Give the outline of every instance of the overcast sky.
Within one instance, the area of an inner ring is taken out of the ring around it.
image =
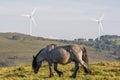
[[[38,8],[33,16],[37,24],[37,25],[32,24],[32,35],[35,36],[56,38],[63,39],[69,39],[86,38],[94,38],[98,37],[98,24],[90,19],[94,18],[92,19],[97,19],[102,15],[104,15],[103,26],[103,30],[102,35],[119,35],[120,37],[120,0],[0,0],[0,32],[16,32],[20,33],[29,34],[29,19],[26,17],[21,16],[21,15],[26,14],[30,14],[35,7]]]

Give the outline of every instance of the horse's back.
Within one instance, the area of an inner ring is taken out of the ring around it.
[[[69,50],[68,47],[62,46],[58,46],[60,47],[57,47],[49,53],[52,55],[52,60],[55,62],[62,64],[66,64],[70,62],[70,54],[68,50]]]
[[[76,53],[79,53],[83,51],[83,46],[75,45],[77,44],[71,44],[73,45],[68,45],[70,46],[70,50]]]
[[[80,57],[81,59],[82,57],[82,53],[84,48],[81,46],[74,44],[71,45],[62,46],[58,46],[56,47],[52,50],[51,50],[49,54],[52,61],[55,62],[62,64],[66,64],[72,61],[73,60],[74,60],[78,61]]]
[[[82,46],[77,45],[75,44],[71,44],[73,45],[60,46],[57,47],[53,50],[54,54],[61,55],[63,55],[60,57],[65,57],[69,55],[71,56],[74,52],[74,54],[79,54],[83,51],[84,47]]]

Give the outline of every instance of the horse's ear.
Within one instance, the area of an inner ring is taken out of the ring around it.
[[[33,56],[33,60],[35,58],[34,54]]]

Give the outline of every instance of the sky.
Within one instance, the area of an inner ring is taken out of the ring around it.
[[[101,33],[101,35],[119,35],[120,37],[120,0],[0,0],[0,32],[4,33],[9,32],[14,32],[26,34],[29,34],[29,18],[21,16],[21,15],[26,14],[31,14],[34,8],[38,8],[33,16],[36,22],[36,24],[32,24],[32,35],[35,36],[49,38],[62,39],[75,40],[73,39],[83,38],[87,39],[91,38],[95,39],[95,38],[99,37],[98,32],[98,23],[92,20],[93,19],[97,19],[102,15],[104,15],[104,18],[102,22],[103,24],[103,30]]]

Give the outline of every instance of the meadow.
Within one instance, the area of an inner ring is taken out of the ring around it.
[[[115,57],[110,54],[110,51],[106,51],[98,52],[92,47],[88,46],[84,46],[87,48],[88,56],[90,64],[89,66],[92,72],[92,74],[90,75],[85,74],[84,71],[81,66],[80,66],[76,79],[71,78],[68,76],[71,76],[74,69],[74,65],[73,63],[66,65],[58,65],[58,69],[61,71],[63,71],[64,75],[63,77],[58,77],[57,73],[53,70],[54,72],[54,77],[50,78],[48,77],[49,75],[49,70],[48,65],[46,65],[44,64],[40,69],[38,73],[39,74],[34,74],[31,66],[32,58],[33,55],[36,55],[39,50],[49,44],[52,43],[59,45],[65,45],[65,43],[60,42],[60,41],[48,39],[46,39],[39,37],[33,37],[28,35],[13,33],[0,33],[0,54],[0,80],[120,80],[120,63],[114,61],[118,61]],[[107,61],[109,62],[104,62]],[[13,67],[10,67],[11,66]]]
[[[70,44],[68,39],[67,41],[61,40],[50,39],[39,37],[31,36],[23,34],[17,33],[0,33],[0,44],[1,42],[0,47],[0,67],[21,65],[27,65],[31,64],[33,56],[34,55],[36,55],[39,51],[42,48],[49,44],[51,44],[64,45],[74,44],[75,43],[71,43]],[[97,52],[95,48],[90,46],[84,45],[86,47],[88,54],[89,62],[91,63],[99,61],[119,61],[118,57],[120,56],[116,55],[118,56],[115,56],[111,54],[110,55],[111,51],[105,51]],[[71,42],[73,42],[73,41],[69,41]]]
[[[54,73],[54,77],[50,78],[48,77],[49,75],[49,70],[48,65],[43,65],[40,69],[38,73],[39,74],[34,74],[32,69],[31,65],[22,66],[10,67],[4,67],[0,68],[0,80],[120,80],[120,63],[118,62],[100,62],[98,63],[90,64],[89,66],[92,71],[92,74],[90,75],[85,74],[81,66],[80,67],[78,72],[77,75],[76,79],[71,78],[69,77],[72,73],[72,72],[74,69],[74,65],[73,63],[66,65],[58,65],[58,69],[64,72],[64,76],[62,77],[58,77],[58,76],[54,70],[53,69]]]

